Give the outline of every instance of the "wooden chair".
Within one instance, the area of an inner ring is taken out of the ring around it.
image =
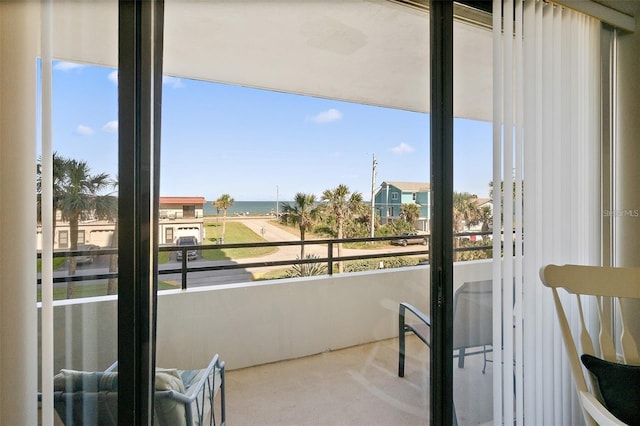
[[[640,413],[640,403],[634,395],[640,384],[634,385],[630,383],[640,378],[640,367],[632,367],[640,364],[640,360],[636,343],[630,333],[625,332],[624,315],[625,304],[623,299],[640,299],[640,268],[622,268],[568,265],[561,266],[549,265],[541,269],[540,276],[544,285],[551,288],[564,342],[571,367],[572,374],[585,421],[587,425],[623,425],[620,409],[625,409],[633,413]],[[587,297],[582,296],[594,297],[600,323],[599,340],[600,355],[596,355],[592,338],[587,329],[588,320],[584,315],[583,307],[587,301]],[[580,332],[574,337],[568,322],[565,307],[572,298],[565,298],[564,305],[559,293],[558,288],[564,288],[568,293],[576,295],[577,308],[580,319]],[[610,331],[611,327],[605,319],[605,306],[611,299],[620,312],[621,335],[615,339]],[[616,342],[622,350],[622,354],[616,353]],[[623,380],[614,379],[613,371],[617,371],[618,377]],[[583,370],[580,359],[589,369]],[[580,341],[580,350],[576,345],[576,341]],[[627,419],[628,424],[637,422]]]

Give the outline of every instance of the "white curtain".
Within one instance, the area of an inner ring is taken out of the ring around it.
[[[600,21],[582,14],[542,0],[494,0],[494,191],[494,341],[503,343],[494,345],[494,388],[494,424],[545,425],[574,425],[582,421],[551,298],[540,282],[538,272],[541,266],[550,263],[600,264],[600,198]]]
[[[54,241],[53,232],[54,218],[51,208],[41,207],[42,225],[41,280],[41,316],[40,320],[41,336],[41,390],[42,394],[41,419],[42,426],[49,426],[54,424],[53,382],[54,370],[53,270],[53,253]],[[41,0],[41,53],[40,57],[41,71],[41,153],[41,206],[53,206],[53,158],[52,135],[52,20],[53,4],[51,0]]]

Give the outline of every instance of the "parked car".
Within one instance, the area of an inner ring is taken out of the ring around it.
[[[179,237],[176,242],[176,246],[194,246],[199,244],[196,238],[192,236],[185,236],[183,237]],[[197,250],[187,250],[187,260],[192,260],[197,259],[198,255]],[[176,259],[181,262],[182,256],[183,250],[176,251]]]
[[[405,246],[409,244],[418,244],[427,245],[428,242],[426,237],[418,238],[411,238],[413,237],[417,237],[421,235],[416,232],[409,232],[401,234],[400,238],[395,240],[391,240],[391,244]]]
[[[76,262],[78,265],[83,264],[90,264],[94,262],[95,255],[90,253],[86,253],[86,254],[75,256]],[[97,245],[93,244],[82,244],[84,245],[78,245],[77,251],[88,251],[100,249]]]

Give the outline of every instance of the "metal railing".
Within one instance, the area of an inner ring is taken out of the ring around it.
[[[180,268],[158,270],[160,275],[178,273],[182,274],[181,284],[183,289],[187,289],[187,272],[200,272],[280,266],[309,264],[316,263],[326,263],[328,275],[332,275],[335,262],[354,260],[373,259],[413,255],[429,255],[429,249],[422,250],[383,252],[371,254],[361,254],[353,256],[334,256],[334,247],[338,244],[358,243],[363,242],[374,242],[398,240],[399,236],[387,237],[335,239],[328,239],[296,241],[224,244],[189,246],[183,246],[179,248],[182,252],[182,264]],[[300,258],[292,259],[252,262],[230,263],[216,265],[189,267],[187,263],[186,252],[190,250],[208,250],[242,248],[268,247],[299,246],[327,245],[327,257]],[[176,246],[170,247],[160,247],[158,251],[176,251]],[[425,239],[425,235],[415,237],[401,237],[405,239]]]
[[[430,235],[409,236],[370,237],[338,239],[320,239],[316,240],[214,244],[186,246],[158,246],[158,252],[183,252],[179,267],[163,267],[158,270],[158,275],[180,274],[181,289],[188,288],[188,273],[283,266],[321,263],[326,264],[328,276],[334,273],[334,265],[338,262],[355,260],[378,259],[398,257],[429,255]],[[322,257],[298,258],[292,259],[239,262],[233,259],[213,261],[208,261],[214,264],[200,265],[188,260],[187,251],[196,250],[200,253],[209,250],[238,249],[246,248],[300,246],[309,246],[326,245],[326,256]],[[419,250],[401,250],[385,251],[383,246],[378,253],[363,253],[355,255],[341,256],[334,255],[337,244],[393,242],[402,239],[415,239],[426,240],[425,249]],[[58,276],[54,276],[53,283],[61,283],[109,279],[118,277],[118,272],[102,272],[95,273]],[[109,255],[118,254],[118,248],[105,248],[101,249],[64,251],[60,250],[54,252],[53,257],[91,256],[95,257]],[[455,248],[454,251],[459,252],[493,250],[490,240],[488,245]],[[454,238],[462,239],[492,235],[488,232],[466,232],[454,234]],[[37,284],[41,285],[41,278],[37,278]],[[37,256],[41,258],[40,251]]]

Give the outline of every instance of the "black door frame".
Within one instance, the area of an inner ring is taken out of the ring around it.
[[[162,76],[162,53],[164,0],[119,0],[118,57],[119,76],[118,89],[119,149],[119,178],[118,317],[118,423],[122,425],[150,425],[153,421],[153,402],[155,373],[157,270],[157,254],[160,127]]]
[[[119,242],[118,341],[119,377],[118,410],[118,424],[152,424],[153,398],[155,357],[157,274],[157,223],[160,153],[160,127],[164,4],[162,0],[119,0],[119,113]],[[431,425],[453,425],[453,360],[452,356],[453,252],[452,212],[453,206],[453,0],[430,0],[431,90],[431,186],[432,190],[431,289],[432,344],[431,357]]]
[[[454,423],[453,408],[453,216],[453,8],[453,0],[430,0],[430,25],[431,117],[430,139],[431,149],[431,210],[432,214],[430,259],[431,269],[431,324],[430,403],[431,415],[430,420],[432,425],[450,425]]]

